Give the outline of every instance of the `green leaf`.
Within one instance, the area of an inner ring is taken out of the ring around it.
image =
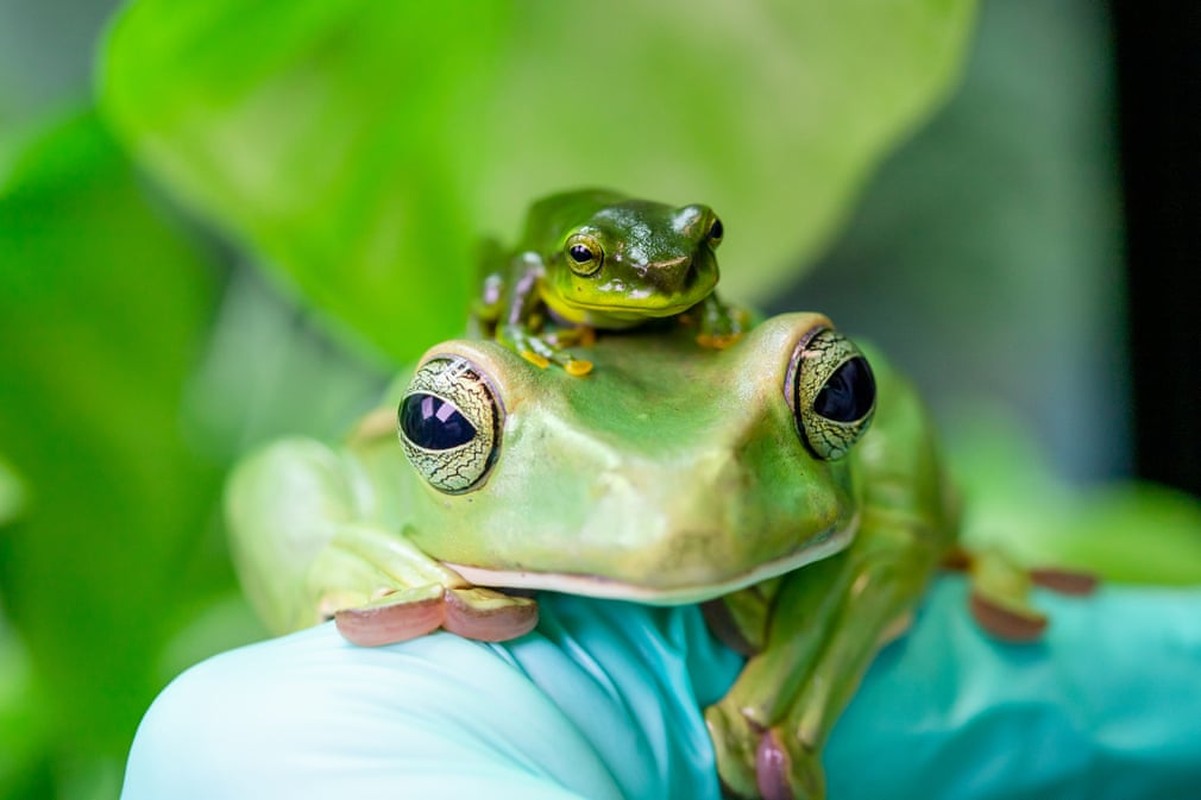
[[[483,2],[445,5],[360,0],[243,3],[225,0],[184,7],[167,0],[139,0],[128,5],[111,30],[103,63],[102,99],[107,112],[141,161],[187,201],[258,251],[313,303],[396,359],[411,358],[434,339],[459,332],[471,284],[471,247],[481,232],[514,238],[525,208],[534,197],[571,186],[600,184],[659,199],[713,203],[727,223],[723,281],[728,294],[748,300],[775,287],[831,233],[858,186],[885,150],[914,126],[953,83],[974,17],[972,0],[717,3],[709,2],[610,3],[601,13],[591,4]]]
[[[1109,581],[1171,585],[1201,585],[1201,500],[1158,485],[1127,481],[1081,488],[1068,483],[1056,475],[1034,437],[1000,413],[977,408],[970,421],[960,421],[954,438],[953,473],[964,493],[964,543],[972,549],[998,548],[1028,566],[1072,568],[1087,571]]]
[[[26,650],[0,612],[0,797],[36,796],[31,790],[38,777],[39,768],[43,769],[48,742],[44,699],[35,683]]]
[[[12,467],[4,458],[0,456],[0,527],[14,520],[20,515],[27,503],[24,483]]]
[[[198,458],[182,440],[179,407],[185,383],[210,320],[215,295],[214,275],[188,242],[157,213],[123,154],[94,116],[84,115],[53,128],[22,151],[0,181],[0,314],[0,448],[27,483],[29,502],[20,520],[0,534],[0,587],[11,621],[22,634],[49,708],[44,716],[73,765],[59,765],[76,775],[111,774],[123,758],[137,721],[162,682],[155,668],[161,646],[173,632],[176,609],[200,596],[226,590],[232,582],[212,525],[220,480],[219,466]]]

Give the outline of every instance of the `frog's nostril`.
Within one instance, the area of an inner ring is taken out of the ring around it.
[[[690,255],[660,262],[653,271],[653,279],[659,288],[669,290],[681,287],[692,281],[695,276],[694,260]]]

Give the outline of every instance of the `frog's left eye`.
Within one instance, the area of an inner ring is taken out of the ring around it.
[[[875,408],[876,391],[875,380],[868,362],[851,341],[831,329],[822,328],[800,344],[790,368],[786,388],[800,435],[809,451],[822,460],[836,460],[846,455],[852,446],[868,428]]]
[[[461,493],[476,487],[488,473],[498,451],[501,411],[492,389],[476,368],[464,358],[432,358],[418,369],[398,409],[398,434],[410,463],[435,488],[447,493]]]
[[[568,238],[565,247],[566,259],[572,271],[581,276],[589,276],[599,270],[604,258],[604,251],[600,244],[595,237],[584,234],[574,234]]]

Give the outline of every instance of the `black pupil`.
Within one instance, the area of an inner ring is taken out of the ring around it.
[[[569,250],[569,254],[574,261],[581,264],[589,262],[593,259],[593,254],[590,248],[581,244],[575,244]]]
[[[709,235],[711,239],[718,240],[722,238],[724,233],[724,228],[721,221],[717,219],[715,219],[712,224],[710,230]]]
[[[861,419],[871,410],[876,394],[874,378],[867,362],[862,356],[856,356],[841,365],[829,379],[818,394],[814,402],[814,411],[823,418],[839,422],[851,422]]]
[[[447,450],[470,442],[476,435],[476,430],[453,404],[439,397],[423,393],[415,393],[408,396],[402,401],[399,411],[399,422],[406,438],[415,445],[428,450]]]

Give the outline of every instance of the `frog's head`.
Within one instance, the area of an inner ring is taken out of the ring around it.
[[[674,316],[688,309],[713,292],[719,277],[715,252],[724,234],[722,223],[708,206],[697,204],[677,206],[632,199],[605,190],[586,190],[560,194],[544,199],[531,208],[526,237],[527,250],[534,253],[544,267],[543,290],[547,303],[570,319],[582,319],[591,311],[616,319]]]
[[[475,584],[547,589],[664,603],[699,601],[742,587],[833,553],[847,544],[857,524],[856,502],[846,453],[871,420],[875,390],[870,370],[857,349],[818,314],[787,314],[766,321],[725,352],[697,348],[687,332],[602,337],[590,352],[598,368],[585,380],[537,368],[493,342],[451,341],[427,352],[400,404],[401,441],[420,480],[413,497],[411,539],[427,553],[450,564]]]

